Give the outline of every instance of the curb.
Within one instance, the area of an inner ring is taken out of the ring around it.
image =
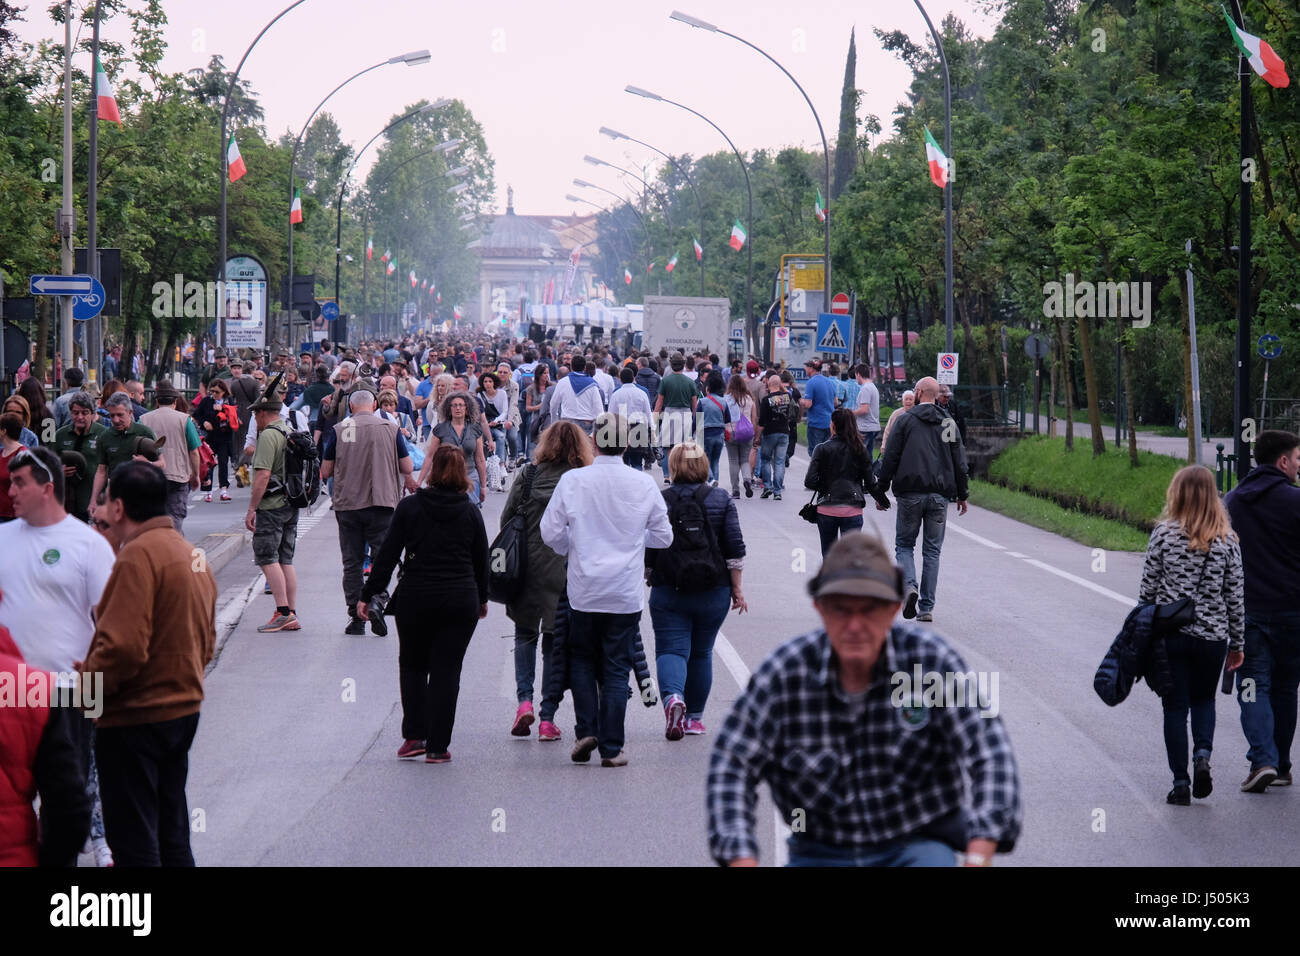
[[[245,530],[237,532],[231,531],[208,534],[194,546],[205,554],[209,570],[215,575],[241,551],[245,544],[251,544],[252,534]]]

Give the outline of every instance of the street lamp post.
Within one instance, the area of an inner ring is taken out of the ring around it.
[[[566,194],[565,199],[572,202],[580,202],[591,206],[599,211],[609,213],[611,217],[611,221],[622,235],[631,256],[634,250],[634,246],[631,240],[630,235],[626,229],[614,214],[612,210],[608,209],[588,200],[573,194]]]
[[[950,167],[944,191],[945,211],[945,304],[946,352],[953,352],[953,301],[954,297],[953,258],[953,231],[951,157],[951,90],[950,75],[942,42],[920,0],[913,1],[921,13],[930,31],[937,49],[944,80],[945,137],[944,148]]]
[[[648,192],[653,193],[663,206],[667,227],[671,235],[671,223],[667,192],[662,193],[654,188],[645,178],[632,171],[587,154],[583,160],[592,166],[607,166],[633,178],[641,182]]]
[[[294,172],[297,154],[304,136],[312,121],[330,98],[346,85],[364,75],[383,66],[404,63],[409,66],[420,65],[431,61],[431,53],[426,49],[393,57],[375,64],[354,74],[335,87],[317,104],[302,127],[295,141],[291,156],[288,193],[291,203],[294,195]],[[290,341],[293,337],[292,298],[294,268],[294,224],[291,220],[289,224],[288,267],[290,298]]]
[[[250,53],[266,32],[281,18],[305,0],[296,0],[265,25],[245,51],[231,77],[223,104],[220,128],[221,183],[220,210],[218,280],[224,288],[227,253],[227,188],[228,184],[227,133],[231,95],[236,87],[241,70]],[[218,345],[224,347],[226,343],[226,310],[224,302],[218,302]]]
[[[746,164],[740,152],[727,134],[710,119],[697,111],[680,103],[660,96],[638,87],[630,85],[624,88],[627,92],[653,100],[664,102],[682,109],[702,119],[722,135],[735,154],[745,179],[748,201],[748,221],[750,230],[754,229],[751,181]],[[746,239],[747,260],[746,303],[746,327],[750,335],[750,340],[756,351],[758,342],[757,323],[753,313],[753,294],[752,290],[753,276],[752,241]]]
[[[823,127],[818,114],[806,92],[790,72],[768,53],[752,43],[739,36],[724,30],[708,22],[690,16],[675,10],[669,17],[691,26],[732,38],[758,52],[779,68],[796,87],[804,98],[813,114],[823,144],[824,162],[824,209],[825,217],[823,225],[824,237],[824,308],[829,308],[832,295],[832,272],[829,241],[830,235],[830,182],[829,151]]]
[[[601,127],[599,132],[614,139],[624,139],[637,143],[662,155],[687,182],[691,188],[697,204],[697,209],[700,221],[700,235],[703,236],[705,231],[703,208],[695,183],[687,170],[679,164],[672,156],[645,142],[607,127]],[[702,257],[700,263],[700,296],[704,297],[705,293],[704,272]]]

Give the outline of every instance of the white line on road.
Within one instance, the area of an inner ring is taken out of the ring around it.
[[[1077,576],[1061,570],[1036,559],[1026,559],[1026,563],[1030,564],[1048,572],[1073,582],[1094,592],[1131,608],[1136,602],[1133,598],[1120,594]]]
[[[733,677],[742,692],[747,688],[751,677],[751,672],[734,647],[720,630],[715,639],[715,651]],[[774,867],[784,867],[788,861],[788,853],[787,840],[791,832],[778,812],[774,810]]]
[[[946,522],[947,528],[973,540],[985,546],[993,549],[1006,551],[1007,549],[1003,546],[958,526],[951,522]]]

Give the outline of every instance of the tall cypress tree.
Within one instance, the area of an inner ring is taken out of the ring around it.
[[[837,139],[834,174],[831,189],[831,199],[837,199],[846,187],[855,172],[857,161],[856,136],[857,130],[856,111],[858,95],[856,87],[856,52],[854,31],[851,31],[842,91],[839,127]]]

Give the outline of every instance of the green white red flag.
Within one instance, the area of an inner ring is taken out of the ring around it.
[[[736,219],[731,232],[730,241],[730,245],[734,250],[739,251],[744,245],[747,235],[739,219]]]
[[[391,250],[386,249],[380,260],[385,263],[389,263],[392,258]]]
[[[96,59],[96,84],[97,112],[99,119],[114,122],[121,125],[121,119],[112,86],[101,64]]]
[[[386,275],[391,275],[395,271],[396,267],[395,261],[389,261],[387,264]]]
[[[822,195],[818,188],[814,208],[814,213],[816,218],[819,223],[824,223],[826,219],[826,213],[824,208]]]
[[[366,256],[368,261],[373,261],[373,239],[369,238],[367,243],[366,250]]]
[[[624,279],[625,277],[625,284],[630,285],[632,281],[632,276],[629,270],[625,267]]]
[[[412,269],[409,273],[409,278],[412,288],[414,288],[417,286],[418,282],[417,276]]]
[[[295,224],[303,222],[301,194],[300,189],[295,189],[294,197],[291,205],[290,216],[291,223]]]
[[[1288,86],[1290,81],[1285,69],[1285,64],[1269,44],[1257,36],[1247,33],[1236,25],[1226,8],[1221,7],[1228,24],[1233,38],[1242,56],[1248,60],[1253,70],[1274,88],[1283,88]]]
[[[664,268],[666,272],[672,272],[678,260],[678,256],[675,252]]]
[[[656,263],[652,260],[647,267],[647,273],[652,272],[655,267]]]
[[[703,249],[697,237],[693,241],[693,248],[697,261],[701,261],[702,257]]]
[[[949,161],[927,128],[925,130],[926,152],[930,175],[936,186],[943,188],[948,184]]]
[[[228,180],[233,183],[246,174],[247,170],[233,132],[230,137],[227,149]]]

